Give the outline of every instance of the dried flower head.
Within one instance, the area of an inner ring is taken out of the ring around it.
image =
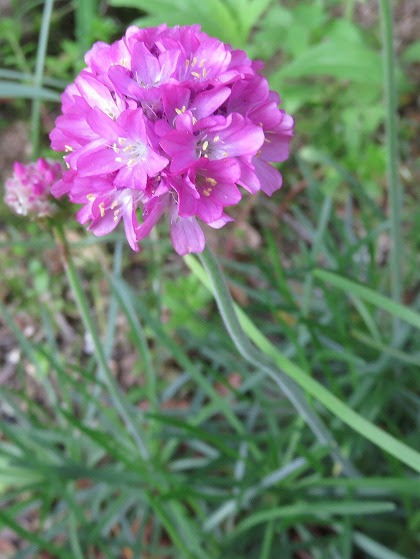
[[[106,235],[123,220],[128,241],[134,251],[164,213],[168,214],[172,243],[179,254],[202,251],[206,242],[198,220],[218,229],[231,220],[224,208],[238,204],[242,195],[238,185],[253,194],[260,190],[271,196],[282,184],[281,173],[270,163],[284,161],[288,157],[290,140],[293,133],[293,118],[278,108],[279,96],[270,90],[266,79],[259,74],[262,65],[249,59],[245,53],[203,33],[198,25],[169,28],[163,25],[156,28],[144,29],[130,27],[122,39],[112,44],[96,43],[85,57],[87,67],[65,91],[62,98],[62,111],[50,136],[53,150],[68,152],[64,157],[69,170],[53,188],[54,196],[68,195],[71,201],[82,205],[77,218],[97,235]]]
[[[51,187],[58,180],[61,175],[62,169],[60,163],[47,159],[41,158],[34,162],[27,164],[23,164],[19,162],[14,162],[13,175],[6,180],[5,185],[5,203],[17,214],[34,218],[40,218],[50,216],[54,214],[56,208],[56,204],[51,196]]]

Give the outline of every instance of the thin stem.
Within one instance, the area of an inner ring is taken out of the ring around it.
[[[322,251],[323,238],[329,222],[333,205],[333,200],[332,196],[328,195],[325,198],[321,209],[317,228],[316,228],[310,256],[313,263],[315,265]],[[302,304],[302,314],[306,319],[309,315],[312,297],[313,281],[312,274],[307,274],[307,278],[304,287],[304,292]]]
[[[117,315],[118,309],[117,301],[114,295],[113,295],[110,300],[107,319],[107,326],[105,336],[104,350],[107,361],[111,356],[113,349]],[[115,245],[113,268],[112,276],[117,277],[121,274],[122,258],[122,241],[118,240]],[[100,393],[100,386],[98,385],[94,387],[93,394],[94,397],[88,406],[85,418],[86,423],[90,424],[95,412],[95,401]],[[101,367],[98,367],[97,372],[98,378],[105,381]]]
[[[102,379],[106,384],[111,398],[117,411],[120,415],[124,422],[128,431],[131,435],[136,444],[143,459],[149,458],[149,453],[143,441],[138,432],[130,410],[114,379],[112,372],[109,367],[107,359],[96,328],[90,312],[88,301],[82,287],[63,231],[61,226],[56,226],[55,231],[69,283],[72,290],[84,324],[87,331],[90,335],[94,346],[97,362],[102,372]]]
[[[397,302],[401,301],[402,285],[401,275],[402,267],[401,205],[402,199],[398,176],[397,101],[395,74],[395,58],[393,40],[393,27],[392,12],[389,0],[379,0],[380,5],[383,39],[384,88],[385,92],[386,112],[385,118],[388,185],[390,208],[391,234],[390,267],[391,281],[391,291],[393,300]],[[394,320],[394,335],[398,322]]]
[[[234,308],[232,299],[228,289],[222,272],[216,259],[207,247],[199,256],[212,284],[214,294],[218,307],[226,328],[237,349],[244,358],[258,369],[262,370],[276,383],[298,412],[302,416],[321,444],[330,447],[331,453],[340,464],[343,471],[348,475],[353,476],[358,475],[354,467],[340,454],[336,441],[318,416],[309,405],[302,390],[282,371],[278,370],[269,359],[252,344],[244,333],[240,325]]]
[[[49,32],[50,23],[54,1],[55,0],[45,0],[38,46],[36,60],[34,79],[34,86],[38,88],[42,87],[44,68]],[[31,125],[31,135],[33,154],[34,157],[38,157],[40,138],[40,128],[41,100],[35,98],[32,102]]]

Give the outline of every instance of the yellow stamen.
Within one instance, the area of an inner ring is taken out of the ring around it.
[[[191,72],[192,76],[196,77],[197,79],[200,78],[200,74],[196,72]]]
[[[98,207],[99,207],[101,217],[104,217],[105,215],[104,202],[101,202]]]
[[[73,148],[71,146],[67,145],[64,146],[65,152],[69,153],[67,152],[72,152],[73,150]]]
[[[205,180],[205,182],[207,182],[211,184],[212,186],[216,186],[217,182],[214,178],[208,177],[206,177]]]
[[[117,205],[118,207],[119,203],[117,200],[114,200],[111,205],[110,208],[113,210]]]
[[[116,162],[121,163],[122,162],[122,158],[120,157],[116,157],[115,160]]]
[[[203,60],[202,58],[199,64],[199,66],[201,69],[204,65],[206,59],[203,58]]]
[[[185,62],[186,68],[188,68],[190,64],[190,60],[188,58]]]
[[[202,147],[203,151],[206,151],[208,147],[209,143],[207,140],[203,143]]]
[[[126,142],[126,138],[122,137],[119,137],[118,140],[119,145],[121,146]]]
[[[183,113],[182,112],[179,108],[175,108],[175,112],[179,115]]]
[[[206,68],[203,68],[202,73],[203,78],[205,78],[207,74],[207,72]]]
[[[213,140],[215,143],[219,141],[220,140],[220,136],[216,135],[218,136],[215,136]]]
[[[212,188],[208,187],[210,188],[203,190],[203,194],[207,197],[209,197],[212,191]]]
[[[86,198],[91,202],[92,202],[96,199],[96,195],[92,193],[91,193],[86,196]]]
[[[192,61],[192,62],[191,66],[194,67],[197,63],[197,59],[195,56]]]

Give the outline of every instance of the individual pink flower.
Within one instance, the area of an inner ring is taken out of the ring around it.
[[[154,147],[157,143],[153,130],[146,130],[148,123],[144,116],[142,109],[126,110],[115,121],[96,108],[87,115],[87,121],[91,129],[97,134],[97,138],[82,149],[76,164],[77,170],[80,176],[98,176],[111,173],[115,174],[113,184],[120,188],[129,188],[137,190],[145,190],[148,178],[154,177],[167,166],[169,160],[158,153]]]
[[[71,201],[82,205],[77,215],[79,222],[88,224],[94,235],[106,235],[122,221],[130,245],[134,250],[163,216],[167,214],[172,244],[179,254],[202,251],[206,243],[200,222],[216,229],[233,220],[224,210],[239,203],[242,196],[240,186],[252,194],[260,190],[271,196],[282,185],[282,176],[273,164],[287,159],[293,130],[293,118],[278,107],[280,100],[277,94],[269,90],[267,80],[259,73],[263,64],[250,60],[245,53],[206,35],[198,25],[169,28],[162,25],[150,29],[129,28],[124,37],[111,45],[97,42],[85,56],[87,66],[63,94],[62,111],[50,136],[53,149],[66,152],[64,158],[68,169],[51,190],[55,196],[67,195]]]
[[[14,162],[13,175],[6,180],[5,185],[5,194],[4,199],[6,204],[16,213],[20,215],[36,218],[40,218],[50,216],[54,214],[56,207],[53,199],[50,194],[51,187],[57,181],[61,174],[62,170],[60,163],[52,160],[40,158],[35,162],[26,165],[19,162]]]

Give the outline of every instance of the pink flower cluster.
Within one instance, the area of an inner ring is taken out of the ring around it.
[[[197,218],[213,228],[219,228],[233,219],[225,213],[225,208],[237,204],[241,198],[240,186],[253,194],[260,190],[270,195],[282,185],[281,174],[270,163],[283,161],[288,157],[290,140],[293,132],[293,119],[278,107],[280,100],[277,94],[270,90],[266,79],[259,74],[261,64],[250,60],[242,50],[236,50],[201,31],[199,25],[169,28],[164,25],[155,28],[143,29],[130,27],[123,38],[112,44],[96,43],[85,57],[87,67],[65,91],[62,98],[62,111],[50,136],[53,150],[68,152],[64,157],[68,169],[52,191],[55,196],[67,194],[72,202],[83,204],[77,215],[81,223],[90,222],[89,229],[96,235],[108,234],[123,220],[128,241],[134,251],[164,213],[168,213],[172,243],[178,254],[203,251],[205,239]]]
[[[5,203],[15,212],[20,215],[38,218],[54,215],[56,207],[53,200],[50,195],[50,191],[53,184],[58,180],[62,173],[61,164],[55,161],[41,158],[34,162],[26,165],[16,161],[13,168],[13,175],[6,180],[5,185]]]

